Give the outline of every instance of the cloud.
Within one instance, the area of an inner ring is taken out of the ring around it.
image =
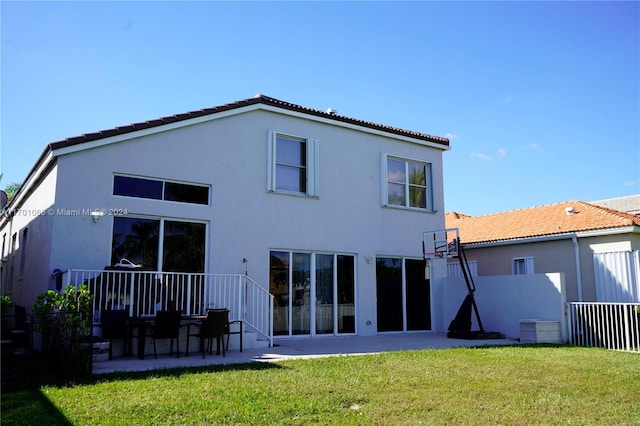
[[[525,149],[538,150],[542,150],[542,147],[539,145],[535,143],[532,143],[525,145]]]
[[[458,137],[458,135],[453,133],[447,132],[445,135],[445,137],[451,140],[459,138]]]
[[[494,157],[493,155],[477,152],[473,152],[469,155],[473,158],[477,158],[486,161],[492,160]],[[505,148],[501,148],[497,150],[497,156],[501,158],[505,158],[507,154],[507,150]]]
[[[634,187],[637,185],[637,182],[633,181],[625,181],[623,186]]]
[[[472,152],[470,156],[476,158],[478,158],[482,160],[491,160],[493,156],[481,153]]]

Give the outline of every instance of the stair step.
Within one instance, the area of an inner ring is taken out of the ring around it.
[[[269,346],[269,340],[259,340],[258,333],[249,331],[243,331],[243,350],[246,349],[265,348]],[[230,334],[229,349],[239,350],[239,334]]]

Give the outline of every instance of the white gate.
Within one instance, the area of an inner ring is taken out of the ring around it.
[[[626,251],[599,253],[594,254],[594,264],[596,295],[598,302],[634,303],[640,302],[640,250]]]

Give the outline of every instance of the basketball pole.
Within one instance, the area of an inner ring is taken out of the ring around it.
[[[476,290],[476,286],[470,270],[466,253],[460,239],[459,233],[457,228],[450,228],[439,231],[434,231],[424,232],[422,242],[423,256],[426,264],[430,264],[435,258],[457,258],[468,290],[467,295],[463,301],[455,317],[450,323],[448,328],[447,337],[453,338],[470,339],[505,339],[502,333],[490,331],[485,331],[474,296]],[[475,316],[479,330],[472,331],[472,310]],[[454,238],[449,239],[450,233],[455,233]],[[438,239],[443,232],[443,236],[442,240]]]
[[[471,304],[475,313],[476,319],[478,323],[479,329],[481,333],[484,333],[484,329],[474,295],[476,289],[474,281],[469,269],[467,258],[458,236],[457,242],[458,246],[458,258],[468,290],[468,297],[470,297]]]

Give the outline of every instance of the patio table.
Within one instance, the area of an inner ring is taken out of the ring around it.
[[[137,357],[140,359],[144,359],[147,333],[147,327],[155,322],[155,316],[138,316],[129,318],[130,330],[137,329],[137,335],[135,336],[131,333],[129,333],[129,339],[133,339],[135,337],[138,339],[137,346]],[[182,315],[182,322],[193,323],[193,322],[201,324],[206,320],[206,316],[198,315]],[[129,348],[132,348],[131,342],[129,342]]]

